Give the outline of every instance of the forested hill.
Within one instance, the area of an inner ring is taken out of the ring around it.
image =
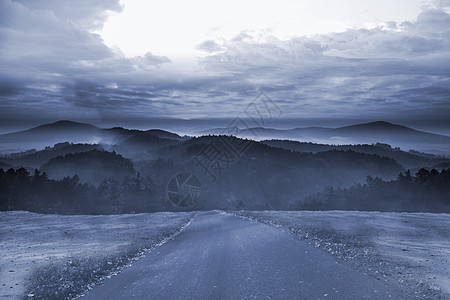
[[[349,145],[330,145],[307,142],[301,142],[286,140],[264,140],[263,143],[272,147],[276,147],[299,152],[309,152],[314,153],[332,150],[341,150],[345,151],[350,150],[355,152],[371,154],[376,154],[380,156],[387,157],[394,159],[400,164],[406,168],[416,168],[417,166],[432,167],[449,160],[446,158],[419,152],[412,150],[407,152],[403,151],[399,148],[393,148],[388,144],[376,143],[371,145],[367,144]]]
[[[110,178],[115,178],[119,180],[126,176],[131,176],[135,175],[136,171],[131,160],[125,158],[115,152],[111,152],[95,150],[85,152],[71,153],[53,158],[52,158],[40,168],[41,171],[46,172],[51,179],[61,179],[67,176],[71,177],[77,175],[82,183],[91,183],[96,185],[100,184],[103,180]]]
[[[41,211],[53,211],[58,204],[58,212],[65,209],[65,191],[60,186],[72,185],[74,195],[82,197],[66,207],[68,212],[118,212],[179,209],[169,205],[167,195],[168,183],[173,176],[182,172],[194,175],[200,182],[202,193],[201,199],[192,209],[247,209],[251,210],[272,209],[280,210],[306,207],[315,208],[307,198],[331,188],[341,190],[366,183],[367,176],[389,182],[408,169],[394,158],[404,159],[414,167],[413,173],[422,167],[437,164],[445,165],[449,161],[443,158],[403,152],[384,145],[359,145],[347,148],[319,145],[312,145],[317,151],[294,151],[286,146],[307,147],[312,146],[284,141],[275,145],[229,136],[206,136],[180,139],[165,132],[154,131],[150,136],[139,131],[116,145],[78,144],[61,143],[40,151],[28,151],[5,156],[1,159],[4,177],[2,193],[8,197],[4,200],[16,205],[2,204],[3,209],[8,208],[38,210],[41,204],[46,208]],[[123,129],[114,129],[126,138],[127,134]],[[333,202],[324,207],[335,207]],[[36,205],[28,207],[30,200]],[[90,210],[86,206],[86,200],[90,203]],[[47,198],[56,200],[48,202]],[[354,207],[362,208],[355,203]]]

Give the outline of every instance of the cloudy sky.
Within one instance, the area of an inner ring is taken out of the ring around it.
[[[236,0],[221,1],[193,0],[142,1],[134,0],[0,0],[0,126],[5,130],[17,126],[67,119],[102,124],[132,125],[156,118],[219,118],[239,116],[251,100],[263,91],[277,103],[286,119],[343,120],[388,120],[408,124],[431,124],[449,127],[450,103],[450,0],[341,0],[280,0],[276,1]]]

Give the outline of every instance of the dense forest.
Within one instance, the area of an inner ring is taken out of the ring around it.
[[[384,157],[388,157],[394,159],[405,168],[413,168],[417,166],[432,167],[440,163],[446,162],[449,160],[444,157],[420,152],[412,150],[404,151],[397,147],[392,148],[389,144],[381,143],[348,145],[330,145],[307,142],[302,142],[286,140],[266,140],[261,142],[272,147],[277,147],[299,152],[309,152],[314,153],[332,150],[341,150],[346,151],[350,150],[356,152],[370,154],[375,154]]]
[[[42,165],[40,169],[48,174],[51,179],[61,179],[67,176],[71,177],[75,175],[79,176],[81,182],[86,183],[90,183],[97,185],[109,178],[113,178],[120,181],[122,177],[128,176],[132,176],[136,173],[132,161],[123,157],[119,154],[102,150],[91,150],[86,152],[70,153],[63,156],[59,156],[52,158],[46,163]]]
[[[49,213],[116,213],[156,211],[181,209],[168,202],[167,183],[177,174],[182,172],[194,175],[201,184],[201,199],[190,210],[223,209],[239,209],[254,210],[329,209],[433,211],[448,211],[446,188],[435,184],[436,178],[448,184],[446,172],[429,171],[429,179],[422,181],[421,173],[439,166],[445,169],[449,162],[446,158],[412,151],[406,152],[385,144],[337,146],[274,140],[260,142],[229,136],[212,135],[197,137],[183,137],[169,132],[158,130],[143,131],[114,128],[106,130],[108,140],[114,140],[114,144],[87,144],[59,143],[41,150],[32,150],[0,156],[0,210],[26,210]],[[398,173],[404,173],[406,169],[412,169],[407,173],[397,178]]]
[[[429,212],[445,212],[450,213],[450,169],[444,169],[440,172],[435,169],[429,170],[422,168],[412,177],[410,170],[400,174],[396,180],[389,181],[385,181],[378,177],[367,176],[365,184],[361,184],[355,185],[349,188],[338,188],[328,187],[323,192],[307,197],[306,200],[299,203],[298,209],[321,210],[365,210],[388,211]]]
[[[25,210],[42,213],[79,214],[110,214],[140,212],[150,212],[170,209],[166,200],[155,196],[155,184],[147,177],[141,177],[139,173],[132,177],[123,177],[120,181],[110,178],[101,182],[98,187],[87,183],[81,183],[78,175],[57,180],[49,179],[46,173],[36,169],[31,175],[25,168],[11,169],[5,171],[0,168],[0,194],[2,195],[0,203],[0,210]]]
[[[80,183],[79,176],[68,177],[58,180],[49,179],[46,173],[42,173],[36,169],[32,175],[24,168],[15,169],[10,168],[6,171],[0,168],[0,210],[26,210],[44,213],[81,214],[100,214],[143,212],[166,210],[178,210],[167,202],[157,185],[148,177],[142,177],[139,173],[131,177],[124,176],[120,181],[110,178],[101,182],[98,186],[86,183]],[[385,181],[378,177],[367,176],[365,184],[358,184],[348,188],[338,188],[328,187],[321,192],[308,196],[303,199],[296,199],[297,205],[278,197],[279,209],[336,210],[362,210],[395,211],[450,212],[450,169],[445,169],[441,171],[421,169],[412,177],[409,170],[400,174],[396,180]],[[234,209],[267,209],[259,202],[245,201],[245,195],[251,198],[250,191],[243,190],[242,199],[227,208]],[[202,206],[222,207],[217,201]],[[266,192],[271,193],[269,188]]]

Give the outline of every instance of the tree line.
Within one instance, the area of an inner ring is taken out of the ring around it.
[[[87,183],[81,183],[78,175],[67,176],[60,180],[49,179],[46,173],[35,169],[32,175],[24,167],[16,169],[11,168],[7,170],[0,169],[0,211],[19,210],[25,210],[42,213],[75,214],[108,214],[158,211],[170,209],[162,196],[156,195],[156,187],[150,178],[137,173],[133,176],[126,176],[118,180],[111,178],[104,180],[97,186]]]
[[[305,200],[298,204],[297,209],[323,210],[366,210],[389,211],[424,212],[443,212],[450,213],[450,169],[443,169],[440,173],[437,169],[428,170],[422,167],[413,177],[410,170],[400,173],[396,180],[386,181],[378,177],[367,176],[365,184],[358,184],[348,188],[338,188],[328,187],[324,191],[305,198]]]
[[[50,180],[45,172],[40,172],[37,168],[32,175],[25,168],[11,169],[6,170],[0,169],[0,211],[19,210],[25,210],[42,213],[75,214],[112,214],[141,212],[165,211],[174,209],[167,201],[163,192],[163,187],[156,184],[147,176],[141,176],[139,172],[132,176],[126,176],[118,180],[111,177],[103,181],[97,186],[87,183],[81,183],[78,175],[67,176],[60,180]],[[434,169],[429,170],[422,168],[413,176],[409,170],[404,173],[400,173],[396,180],[386,181],[378,177],[367,176],[365,183],[354,185],[349,188],[337,188],[329,187],[321,192],[297,200],[297,204],[293,204],[289,199],[283,199],[283,195],[273,195],[278,201],[277,209],[338,210],[360,210],[426,212],[445,212],[450,213],[450,169],[444,169],[440,172]],[[258,188],[254,187],[253,192],[242,196],[235,199],[236,203],[227,209],[267,209],[267,206],[244,202],[248,198],[254,198]],[[216,202],[205,208],[220,207],[220,203]],[[265,188],[261,184],[259,192],[266,193]]]

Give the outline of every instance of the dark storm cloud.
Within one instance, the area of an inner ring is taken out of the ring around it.
[[[0,97],[5,96],[11,96],[16,94],[20,92],[20,85],[17,84],[16,81],[11,78],[9,78],[5,76],[6,77],[0,77]]]
[[[63,115],[72,112],[75,116],[81,113],[98,115],[101,109],[114,107],[119,110],[126,108],[133,110],[130,101],[135,101],[137,97],[129,97],[127,91],[136,84],[160,76],[149,74],[155,67],[171,61],[166,57],[152,55],[149,51],[146,55],[127,59],[121,53],[106,46],[99,35],[91,33],[88,29],[94,29],[102,26],[108,11],[120,11],[122,8],[117,1],[16,1],[0,0],[0,98],[0,108],[15,106],[22,116],[27,110],[35,117],[34,107],[40,107],[43,115],[56,112],[47,106],[58,108],[57,114]],[[119,85],[124,89],[124,95],[117,89]],[[124,100],[128,96],[130,102]]]
[[[108,12],[119,12],[123,9],[118,0],[78,0],[75,2],[71,0],[14,0],[14,2],[20,3],[29,9],[34,11],[43,10],[51,11],[59,20],[69,20],[74,22],[87,29],[100,29],[108,16]]]
[[[425,11],[419,15],[416,21],[399,24],[392,22],[373,29],[356,29],[334,34],[313,36],[308,38],[294,38],[286,42],[267,35],[262,43],[260,37],[254,38],[250,32],[245,32],[220,46],[228,50],[218,54],[209,56],[202,61],[206,68],[247,79],[255,85],[264,87],[272,96],[287,101],[284,107],[291,108],[297,113],[301,113],[306,104],[310,109],[304,113],[321,114],[326,115],[333,111],[343,114],[377,114],[382,117],[386,112],[401,115],[406,107],[410,108],[410,114],[421,114],[421,110],[438,108],[450,112],[450,99],[447,89],[450,73],[449,67],[450,59],[450,15],[442,10],[433,9]],[[424,101],[419,105],[413,101],[419,96]],[[412,88],[420,87],[420,91]]]
[[[119,12],[122,8],[119,1],[82,0],[77,2],[66,0],[20,1],[0,0],[0,120],[10,120],[15,109],[19,118],[34,117],[70,118],[84,115],[101,119],[111,116],[125,115],[131,118],[138,116],[210,117],[238,115],[261,90],[266,91],[282,108],[285,116],[336,116],[355,115],[384,116],[389,115],[400,117],[406,112],[411,116],[450,113],[449,85],[450,77],[450,15],[445,12],[449,1],[440,1],[436,8],[424,10],[415,21],[400,24],[389,22],[372,29],[353,29],[338,33],[280,40],[268,34],[263,38],[247,30],[227,41],[204,40],[197,48],[209,55],[199,60],[200,69],[190,72],[184,71],[182,66],[178,69],[168,57],[155,55],[150,52],[142,56],[127,58],[119,51],[106,46],[99,35],[93,34],[92,30],[101,28],[110,11]]]

